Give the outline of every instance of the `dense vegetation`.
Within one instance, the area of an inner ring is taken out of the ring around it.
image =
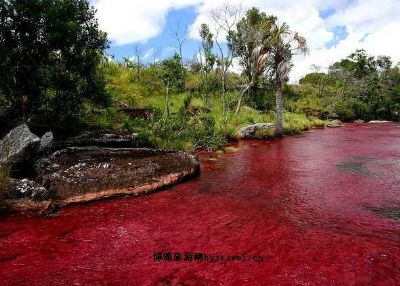
[[[287,103],[287,109],[296,112],[303,112],[323,118],[339,118],[345,121],[350,121],[358,119],[366,120],[381,119],[398,121],[400,117],[400,70],[399,65],[393,67],[393,63],[389,57],[385,56],[374,57],[368,56],[364,50],[358,50],[346,58],[330,66],[328,74],[317,72],[306,75],[300,82],[300,86],[292,86],[287,88],[291,98]]]
[[[292,55],[307,53],[306,39],[294,32],[284,23],[279,25],[276,17],[262,13],[256,8],[249,9],[243,16],[233,6],[211,12],[214,24],[227,34],[226,44],[218,43],[218,35],[213,34],[205,23],[200,27],[201,53],[196,59],[188,63],[182,58],[183,41],[179,41],[180,52],[171,58],[145,65],[138,56],[134,61],[127,59],[120,63],[108,59],[105,55],[107,44],[106,35],[98,29],[94,11],[86,0],[34,0],[30,1],[10,0],[1,2],[0,19],[0,96],[2,123],[7,113],[7,121],[12,116],[29,120],[31,124],[41,125],[56,132],[57,136],[74,134],[86,129],[107,128],[137,133],[138,145],[191,150],[198,148],[217,148],[229,140],[235,140],[239,128],[248,124],[262,122],[277,122],[275,133],[271,131],[259,135],[260,138],[269,138],[276,135],[297,133],[312,127],[326,125],[325,119],[337,118],[348,121],[359,119],[383,119],[398,120],[400,108],[400,71],[398,66],[394,67],[389,57],[371,57],[361,50],[334,64],[329,69],[329,73],[322,73],[316,65],[315,72],[305,76],[298,85],[288,84],[288,75],[292,66]],[[124,110],[130,108],[149,108],[152,114],[143,119],[130,117]],[[241,75],[229,72],[235,57],[244,69]]]
[[[13,114],[21,115],[25,119],[39,115],[58,125],[63,126],[79,114],[84,104],[88,102],[95,105],[110,105],[110,98],[104,91],[105,82],[102,75],[99,71],[99,64],[108,45],[106,34],[99,31],[95,11],[86,0],[7,0],[0,2],[0,93],[2,97],[1,102],[10,105]]]

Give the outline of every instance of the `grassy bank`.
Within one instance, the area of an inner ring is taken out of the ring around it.
[[[230,103],[226,112],[224,112],[221,97],[217,94],[211,95],[207,100],[207,104],[201,95],[185,93],[170,95],[169,100],[170,115],[166,117],[165,110],[164,96],[160,94],[143,96],[137,93],[137,85],[133,85],[129,88],[124,84],[112,87],[117,95],[113,97],[115,106],[98,113],[89,112],[84,115],[85,122],[92,128],[104,128],[122,130],[137,134],[141,144],[153,147],[193,151],[198,148],[211,149],[217,149],[229,141],[236,140],[239,129],[249,124],[270,122],[275,123],[275,111],[262,112],[244,105],[238,115],[233,111],[236,104],[237,93],[229,93]],[[322,127],[326,125],[325,121],[302,114],[284,112],[284,135],[296,134],[314,127]],[[124,104],[130,106],[144,108],[150,108],[154,110],[154,117],[150,119],[132,119],[117,110],[117,104]],[[273,139],[273,130],[269,130],[266,134],[259,134],[260,139]],[[123,92],[114,89],[124,88]]]

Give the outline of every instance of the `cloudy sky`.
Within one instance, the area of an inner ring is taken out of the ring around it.
[[[291,74],[291,81],[296,82],[305,74],[310,71],[310,65],[316,64],[326,69],[331,64],[340,59],[345,57],[358,48],[363,48],[373,55],[389,55],[396,63],[400,61],[400,0],[229,0],[230,5],[240,5],[246,8],[257,7],[264,12],[278,16],[280,22],[286,21],[293,30],[297,31],[307,38],[311,50],[308,56],[295,57],[295,66]],[[132,57],[136,46],[141,49],[146,60],[151,61],[156,58],[164,58],[172,55],[175,51],[177,45],[172,32],[177,27],[181,29],[187,29],[190,36],[184,47],[184,57],[191,58],[198,52],[199,44],[197,30],[201,23],[211,23],[208,12],[223,5],[227,2],[214,0],[91,0],[96,8],[101,29],[107,32],[111,41],[111,46],[109,53],[119,60],[123,57]]]

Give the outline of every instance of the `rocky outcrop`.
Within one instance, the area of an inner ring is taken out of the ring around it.
[[[136,134],[131,134],[115,133],[115,131],[103,130],[99,130],[97,131],[89,131],[85,132],[78,136],[69,139],[69,140],[61,142],[57,142],[55,145],[56,149],[63,149],[69,147],[77,147],[94,146],[109,147],[118,148],[131,147],[135,147]]]
[[[52,132],[47,132],[41,137],[40,142],[38,149],[38,153],[41,154],[48,154],[51,152],[54,142],[54,136]]]
[[[49,196],[48,190],[41,185],[36,182],[32,181],[28,179],[23,179],[19,180],[12,180],[10,191],[8,193],[8,198],[11,199],[20,199],[22,198],[29,199],[37,201],[44,201],[48,200]]]
[[[29,127],[24,123],[9,132],[3,139],[0,143],[0,168],[4,168],[5,166],[9,166],[12,168],[19,164],[21,164],[30,160],[35,156],[37,147],[38,147],[40,140],[37,136],[30,132]]]
[[[327,126],[327,127],[332,128],[337,128],[346,126],[340,121],[341,120],[334,119],[336,120],[329,120]]]
[[[196,157],[185,152],[156,150],[144,148],[130,149],[117,149],[95,147],[69,148],[57,152],[48,158],[40,161],[35,168],[39,175],[38,182],[48,190],[51,203],[61,206],[72,203],[91,201],[113,196],[132,195],[147,193],[178,182],[195,175],[199,172],[199,164]]]
[[[88,132],[64,142],[56,142],[51,132],[45,133],[41,139],[29,131],[29,127],[24,123],[10,132],[0,143],[0,171],[7,176],[10,183],[0,185],[0,211],[21,210],[34,210],[42,212],[54,206],[62,206],[73,203],[85,202],[113,196],[134,195],[150,192],[176,183],[197,174],[200,169],[197,157],[184,152],[148,149],[149,148],[124,148],[137,144],[136,135],[121,134],[104,131]],[[36,178],[35,181],[28,179],[9,179],[9,175],[15,178],[27,177]],[[109,148],[103,146],[111,146],[116,148]],[[62,149],[58,148],[72,145]]]
[[[49,197],[48,190],[39,184],[35,182],[28,179],[24,179],[20,180],[12,179],[11,183],[8,191],[4,191],[0,193],[0,214],[18,210],[22,211],[26,210],[33,211],[44,212],[48,209],[51,204],[51,202],[48,197]]]
[[[274,124],[272,123],[259,123],[251,125],[241,128],[238,133],[238,137],[241,139],[262,139],[273,136],[274,128]]]

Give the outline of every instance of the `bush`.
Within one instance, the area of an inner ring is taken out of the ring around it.
[[[189,117],[184,113],[177,113],[170,116],[165,120],[159,120],[154,123],[152,132],[151,141],[157,148],[178,149],[189,151],[193,151],[197,148],[203,148],[209,150],[216,149],[225,143],[226,141],[222,133],[217,131],[214,120],[210,114],[203,112],[199,112],[196,116]]]

